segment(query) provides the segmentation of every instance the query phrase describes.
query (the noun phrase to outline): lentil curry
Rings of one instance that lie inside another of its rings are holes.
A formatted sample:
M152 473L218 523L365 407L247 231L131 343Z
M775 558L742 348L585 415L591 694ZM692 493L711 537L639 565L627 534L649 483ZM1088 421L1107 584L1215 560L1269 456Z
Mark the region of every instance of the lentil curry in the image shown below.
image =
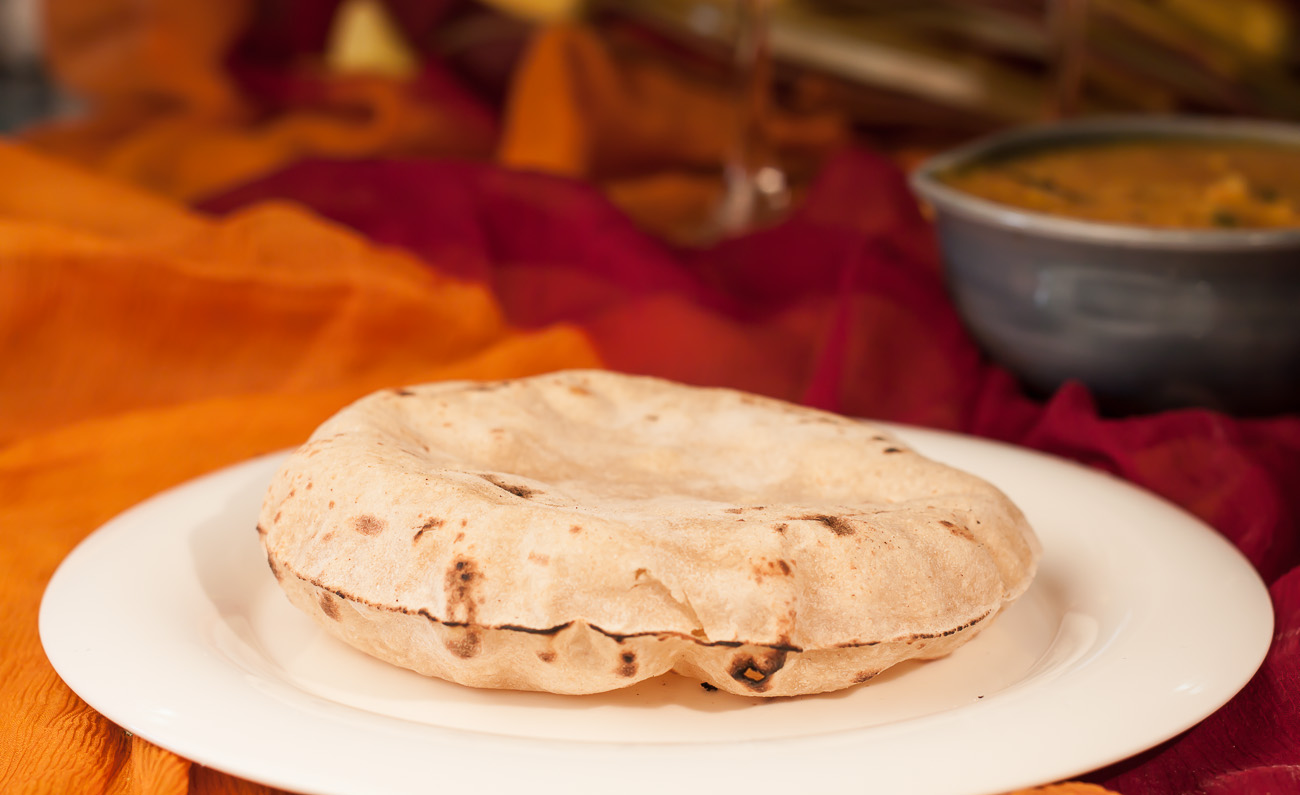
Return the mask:
M949 172L944 182L971 195L1020 208L1076 219L1167 228L1263 228L1300 227L1300 147L1255 142L1151 138L1039 148L981 162Z

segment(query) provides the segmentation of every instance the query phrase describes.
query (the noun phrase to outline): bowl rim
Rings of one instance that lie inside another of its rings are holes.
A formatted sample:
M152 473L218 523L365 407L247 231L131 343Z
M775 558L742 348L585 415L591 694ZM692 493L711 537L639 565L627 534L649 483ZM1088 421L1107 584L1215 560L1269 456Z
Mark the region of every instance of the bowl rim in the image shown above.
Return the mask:
M1131 247L1187 250L1300 248L1300 227L1257 229L1173 229L1069 218L1016 207L973 196L944 183L938 176L949 170L1019 148L1060 143L1075 143L1110 137L1135 136L1234 139L1300 146L1300 125L1280 121L1179 115L1108 116L1022 126L987 136L930 157L912 173L909 180L914 191L933 206L940 216L947 213L989 225L1030 235L1072 241Z

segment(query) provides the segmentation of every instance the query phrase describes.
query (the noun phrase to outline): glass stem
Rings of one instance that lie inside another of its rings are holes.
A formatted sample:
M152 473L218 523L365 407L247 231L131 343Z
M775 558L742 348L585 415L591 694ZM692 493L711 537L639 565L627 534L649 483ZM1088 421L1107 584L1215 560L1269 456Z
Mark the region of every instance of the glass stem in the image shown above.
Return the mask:
M1050 118L1064 119L1076 115L1079 111L1085 67L1087 44L1088 0L1052 0L1049 10L1049 36L1052 42L1055 61L1053 65L1054 76L1049 111Z
M724 233L735 234L757 225L784 210L788 200L788 188L784 173L775 165L766 134L766 119L772 99L773 73L770 46L771 0L734 0L736 19L734 38L735 106L731 148L724 164L725 195L720 210L719 222Z

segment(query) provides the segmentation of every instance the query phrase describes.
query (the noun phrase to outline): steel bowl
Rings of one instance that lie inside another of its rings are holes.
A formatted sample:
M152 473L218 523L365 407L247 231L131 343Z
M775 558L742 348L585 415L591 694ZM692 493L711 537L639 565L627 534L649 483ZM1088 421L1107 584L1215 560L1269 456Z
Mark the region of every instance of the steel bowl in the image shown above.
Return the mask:
M913 189L933 207L949 290L968 329L987 353L1021 378L1031 390L1046 394L1072 378L1087 385L1105 408L1121 413L1198 406L1245 414L1268 414L1300 410L1300 228L1180 230L1070 219L1017 208L974 197L944 183L942 176L951 170L1032 148L1117 140L1159 138L1253 141L1300 146L1300 126L1283 123L1179 117L1129 117L1083 120L1012 130L933 157L912 174Z

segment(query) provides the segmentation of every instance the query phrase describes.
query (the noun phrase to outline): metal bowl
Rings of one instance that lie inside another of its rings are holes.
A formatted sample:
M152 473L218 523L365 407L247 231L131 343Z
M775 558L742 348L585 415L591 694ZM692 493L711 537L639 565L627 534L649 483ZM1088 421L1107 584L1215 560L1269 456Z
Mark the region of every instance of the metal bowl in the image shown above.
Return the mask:
M1177 230L1069 219L1016 208L974 197L945 184L940 177L950 170L1030 148L1114 140L1169 138L1260 141L1300 146L1300 126L1268 122L1165 117L1083 120L1011 131L935 156L913 174L913 189L933 207L950 292L969 330L990 356L1015 373L1033 390L1048 394L1070 378L1084 382L1106 408L1124 413L1199 405L1246 415L1300 410L1300 229Z

